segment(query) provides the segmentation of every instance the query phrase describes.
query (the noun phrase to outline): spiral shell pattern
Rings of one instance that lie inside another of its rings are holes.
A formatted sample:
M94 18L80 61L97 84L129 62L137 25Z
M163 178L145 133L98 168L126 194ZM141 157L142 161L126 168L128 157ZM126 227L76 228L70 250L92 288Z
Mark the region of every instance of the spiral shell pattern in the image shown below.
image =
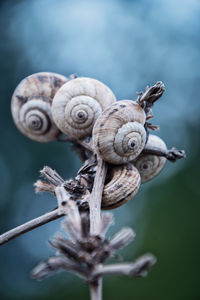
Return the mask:
M81 77L83 78L77 78L70 81L63 85L61 89L57 92L53 100L52 111L53 117L55 122L60 130L68 136L73 139L82 138L91 135L94 124L96 120L103 110L117 100L111 90L105 85L99 81L94 79Z
M143 183L152 179L161 172L161 171L164 167L166 162L166 158L164 157L153 155L145 154L141 154L134 162L135 167L137 168L141 176L141 182ZM160 149L164 151L168 150L167 149L166 145L162 139L157 136L153 135L149 135L146 147L147 146Z
M95 124L93 130L93 138L94 146L96 150L101 156L104 160L110 163L115 164L123 164L135 159L139 155L143 149L145 145L146 141L146 132L144 128L146 117L144 110L135 102L130 100L122 100L113 104L109 107L100 115Z
M15 123L18 128L23 134L32 139L39 142L48 142L56 139L60 132L56 126L53 120L51 110L52 100L55 94L58 90L67 80L67 78L61 75L53 73L44 72L40 72L29 76L21 81L15 90L12 97L11 106L12 115Z
M130 163L119 166L110 166L111 168L109 173L108 174L108 182L105 184L103 192L102 203L102 209L113 209L118 207L124 204L134 197L138 190L139 189L141 180L140 175L137 169Z

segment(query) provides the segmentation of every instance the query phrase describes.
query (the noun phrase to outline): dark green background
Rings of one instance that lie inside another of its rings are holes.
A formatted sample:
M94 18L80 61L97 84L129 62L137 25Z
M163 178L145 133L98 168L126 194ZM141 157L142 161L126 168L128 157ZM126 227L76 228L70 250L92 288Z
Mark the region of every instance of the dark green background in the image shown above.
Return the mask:
M81 164L69 145L56 142L45 144L36 143L23 136L15 127L10 112L10 99L15 88L21 79L35 72L44 71L58 72L66 76L73 73L98 79L109 85L118 99L135 99L137 91L144 90L145 86L162 79L166 86L166 92L155 108L154 124L160 124L162 129L158 133L165 141L169 148L173 146L186 150L187 158L174 164L169 163L159 177L142 186L134 199L114 212L116 223L108 233L114 233L123 226L130 226L136 231L136 240L121 253L126 260L133 260L143 253L150 252L156 255L158 262L145 279L132 279L124 277L107 277L104 281L104 299L165 300L200 300L199 263L200 241L199 226L200 192L199 186L200 150L199 133L200 117L200 54L199 50L200 6L199 1L159 0L125 1L79 1L32 0L28 1L0 1L0 137L0 233L7 230L56 207L56 201L48 195L34 195L33 183L39 176L38 171L46 164L54 168L65 178L73 177ZM60 273L40 283L31 280L29 275L32 268L54 252L47 246L47 241L60 227L60 222L56 221L18 238L0 248L0 299L89 299L88 287L71 273Z

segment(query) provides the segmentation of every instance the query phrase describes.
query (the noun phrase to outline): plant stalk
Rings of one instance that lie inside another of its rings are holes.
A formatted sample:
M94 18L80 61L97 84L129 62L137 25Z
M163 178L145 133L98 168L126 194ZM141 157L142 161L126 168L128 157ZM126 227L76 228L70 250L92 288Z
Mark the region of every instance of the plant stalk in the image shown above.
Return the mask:
M98 156L97 163L98 161L96 174L95 178L92 192L91 197L89 202L90 212L90 234L93 235L97 235L100 233L101 227L101 206L102 196L104 185L107 169L106 163L99 157Z
M91 300L101 300L102 298L102 277L98 279L94 284L90 284L90 292Z
M2 245L15 238L38 227L52 221L61 217L65 215L60 210L60 209L56 209L36 218L29 221L19 226L8 231L1 235L0 236L0 245Z
M99 235L101 231L101 206L102 196L104 185L107 170L107 166L105 162L102 160L100 156L97 156L97 169L95 178L92 192L89 204L90 210L90 234L93 235ZM91 300L102 300L102 277L99 277L95 282L90 284L90 290ZM94 269L98 269L100 265L96 265Z

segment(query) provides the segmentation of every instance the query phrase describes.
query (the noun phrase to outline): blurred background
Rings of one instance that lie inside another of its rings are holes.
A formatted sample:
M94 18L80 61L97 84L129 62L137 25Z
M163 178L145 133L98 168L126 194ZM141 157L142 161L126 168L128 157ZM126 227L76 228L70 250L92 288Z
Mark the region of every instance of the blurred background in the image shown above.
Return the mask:
M34 195L33 184L39 176L39 170L46 164L55 169L65 178L73 177L81 164L75 153L71 149L70 145L56 142L42 144L29 140L18 131L13 122L10 110L11 96L18 83L27 76L35 72L46 71L56 72L67 76L72 73L95 78L104 82L112 89L118 99L136 99L136 91L140 91L160 80L166 85L166 92L155 106L153 124L159 124L161 128L157 134L163 138L169 149L173 146L186 150L187 159L179 161L175 164L169 163L158 177L142 186L134 199L122 207L114 211L116 224L110 230L108 234L112 234L124 226L130 226L136 231L136 240L121 252L125 260L133 260L142 254L149 252L154 253L158 260L146 279L133 279L125 277L105 277L104 282L104 299L165 300L200 300L199 264L200 238L199 229L200 191L199 187L200 149L199 132L200 118L200 36L200 2L196 0L137 0L133 1L123 0L88 0L84 1L78 0L48 0L10 1L0 1L0 93L1 97L0 122L0 234L56 207L55 199L47 194ZM8 243L0 248L0 299L39 299L89 299L88 287L81 280L70 273L60 273L39 283L30 278L30 270L54 252L46 243L60 228L60 221L57 220L24 235Z

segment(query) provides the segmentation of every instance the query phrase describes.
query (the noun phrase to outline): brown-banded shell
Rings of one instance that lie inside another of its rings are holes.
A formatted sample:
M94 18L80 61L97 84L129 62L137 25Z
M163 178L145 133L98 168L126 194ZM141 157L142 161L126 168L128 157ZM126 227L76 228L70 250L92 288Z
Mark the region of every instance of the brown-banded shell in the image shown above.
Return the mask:
M113 104L109 107L103 111L103 112L99 117L96 122L93 129L93 140L94 146L96 150L101 156L104 160L110 163L115 164L121 164L126 163L133 160L140 154L144 147L146 142L146 132L144 128L144 124L146 119L146 115L144 111L139 104L133 101L129 100L122 100Z
M102 209L113 209L118 207L124 204L134 197L138 190L140 186L141 178L139 173L137 169L130 163L119 166L110 166L110 171L108 175L108 182L105 184L103 192L102 203Z
M52 111L53 117L56 124L60 130L68 136L73 139L82 138L91 135L94 123L103 110L117 100L113 93L106 85L99 81L94 79L81 77L72 80L63 85L61 89L57 92L53 100Z
M60 133L59 129L58 129L53 120L51 110L52 100L55 94L58 90L67 80L67 78L61 75L55 73L45 72L40 72L29 76L22 80L16 88L12 97L11 106L12 115L15 123L18 128L23 134L32 139L39 142L48 142L56 139Z
M143 183L153 178L157 175L158 175L165 165L166 161L165 157L147 154L142 153L134 162L135 167L137 168L141 176L141 179L142 183ZM146 147L158 148L160 150L167 151L167 149L166 145L163 140L159 137L155 135L149 135Z

